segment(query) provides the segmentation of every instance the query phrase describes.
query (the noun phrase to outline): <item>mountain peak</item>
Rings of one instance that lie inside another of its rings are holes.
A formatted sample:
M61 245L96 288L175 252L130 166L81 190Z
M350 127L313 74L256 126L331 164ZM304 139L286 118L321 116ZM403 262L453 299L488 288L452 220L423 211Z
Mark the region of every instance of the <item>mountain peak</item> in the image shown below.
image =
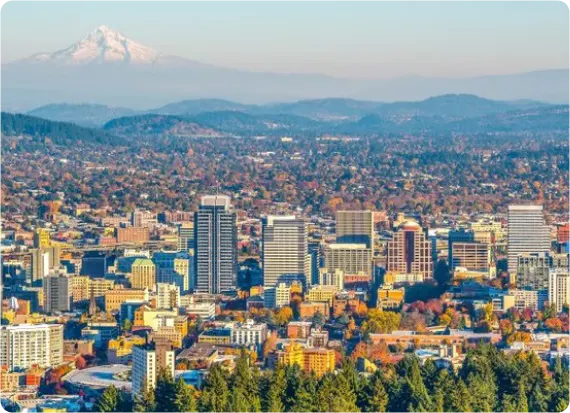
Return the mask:
M32 60L45 62L49 61L70 64L103 63L106 62L119 62L141 64L150 64L155 62L161 54L149 47L131 40L122 33L111 29L105 25L101 25L96 29L91 32L82 40L64 49L51 53L42 53L35 55L30 58Z

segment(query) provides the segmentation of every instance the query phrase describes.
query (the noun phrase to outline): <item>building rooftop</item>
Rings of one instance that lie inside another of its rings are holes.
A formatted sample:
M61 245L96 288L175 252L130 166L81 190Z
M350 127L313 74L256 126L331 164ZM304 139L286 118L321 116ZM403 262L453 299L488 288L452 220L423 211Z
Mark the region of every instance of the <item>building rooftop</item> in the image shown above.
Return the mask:
M93 367L80 370L74 370L63 377L62 381L70 383L74 385L85 386L95 389L101 389L112 385L120 389L127 391L131 391L132 387L132 383L127 377L131 367L119 364L115 364L113 365L106 365Z

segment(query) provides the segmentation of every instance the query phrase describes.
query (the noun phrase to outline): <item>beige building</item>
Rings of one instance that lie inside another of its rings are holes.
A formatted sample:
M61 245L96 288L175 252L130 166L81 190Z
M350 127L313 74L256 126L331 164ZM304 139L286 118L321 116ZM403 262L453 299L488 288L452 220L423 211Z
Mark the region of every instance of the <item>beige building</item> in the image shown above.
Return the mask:
M157 283L157 290L156 307L160 309L171 309L180 307L180 289L177 285L173 284L161 283Z
M333 299L338 292L339 291L337 287L333 285L319 285L313 287L309 289L305 297L306 301L315 302L328 302L330 306L332 303Z
M2 326L0 332L0 366L6 366L10 371L17 370L24 370L36 365L40 367L52 367L63 363L63 349L64 345L63 336L63 324L19 324L21 325Z
M324 250L324 266L330 271L341 270L346 275L364 274L370 277L372 273L372 249L363 244L337 244L326 244Z
M344 271L338 268L330 272L327 268L319 268L319 285L327 285L336 286L340 290L344 290Z
M548 302L555 305L557 312L561 312L564 305L568 305L569 301L569 272L567 268L565 269L551 269L549 275L549 286L548 291L549 293Z
M131 274L130 278L132 289L147 289L154 292L156 283L156 267L151 259L143 258L137 258L133 263L131 269Z
M149 228L143 227L128 227L124 228L120 227L116 229L116 235L117 243L134 243L132 244L143 243L149 241L150 237Z
M149 301L149 295L148 290L144 289L135 289L118 288L106 291L104 294L105 298L105 311L108 313L119 311L122 304L129 301Z
M72 286L73 303L90 300L91 296L96 298L104 296L106 291L114 289L114 281L100 278L96 279L92 279L86 276L76 276L71 278Z
M487 277L493 277L496 273L492 268L490 244L474 242L453 242L452 247L452 255L453 259L452 268L462 267L470 271L481 272Z

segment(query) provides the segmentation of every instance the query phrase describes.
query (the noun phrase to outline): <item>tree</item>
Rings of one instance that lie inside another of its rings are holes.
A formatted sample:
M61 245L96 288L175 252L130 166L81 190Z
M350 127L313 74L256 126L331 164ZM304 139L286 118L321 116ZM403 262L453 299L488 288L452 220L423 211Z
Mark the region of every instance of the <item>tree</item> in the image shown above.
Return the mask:
M105 389L101 395L97 400L94 406L94 410L100 412L117 412L119 407L120 399L120 392L115 386L111 385Z
M171 373L165 369L161 369L158 375L156 383L155 397L157 401L156 410L162 412L174 412L178 411L175 404L176 394L176 387Z
M451 275L449 267L445 260L441 259L437 263L435 267L434 274L434 278L438 283L440 285L444 285L449 283L451 279Z
M230 394L228 389L228 385L225 373L219 363L215 363L210 369L208 376L206 378L199 400L198 407L200 412L222 412L227 410L229 403L229 398Z
M196 412L196 405L195 390L192 386L188 385L180 378L176 381L175 388L175 395L174 406L177 412Z
M322 328L324 325L326 321L325 316L319 311L317 311L314 315L312 319L312 322L316 329L317 328Z
M451 411L462 412L471 412L471 396L467 387L462 379L458 379L458 380L451 394L451 400L450 398L451 406Z
M387 407L388 403L388 395L382 382L380 374L376 373L370 380L367 389L368 399L364 411L371 412L386 412Z
M402 370L404 373L404 380L403 395L408 411L417 412L426 412L431 411L431 401L421 375L418 358L414 356L405 358L407 366L402 366Z
M132 327L132 322L127 318L126 318L123 323L122 327L123 331L131 331Z
M316 398L317 388L317 381L314 375L310 375L300 381L295 392L292 407L289 411L302 412L316 412L317 410Z
M142 384L143 392L140 394L136 394L134 398L133 410L139 412L152 412L156 411L156 401L154 387L147 388L146 379L144 379Z
M284 366L278 365L272 374L269 380L267 391L266 391L262 400L263 411L270 412L283 412L285 408L284 397L283 399L287 385Z
M80 356L77 357L75 361L75 367L79 370L86 368L87 364L87 362L84 357L80 355Z
M287 306L283 306L285 307L281 307L276 313L275 316L275 320L278 325L283 326L289 322L293 317L293 313L291 308Z
M362 330L366 332L373 333L390 333L398 328L400 324L400 314L388 311L384 311L379 309L371 309L368 313L368 319L362 325Z

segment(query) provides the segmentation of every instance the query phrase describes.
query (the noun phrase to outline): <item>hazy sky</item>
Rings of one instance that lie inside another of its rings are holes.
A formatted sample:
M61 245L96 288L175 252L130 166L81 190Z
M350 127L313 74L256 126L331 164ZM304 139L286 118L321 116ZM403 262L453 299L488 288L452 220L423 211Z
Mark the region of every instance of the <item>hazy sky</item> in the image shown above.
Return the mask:
M536 70L568 67L569 29L569 12L566 5L560 2L281 2L25 2L11 2L3 6L1 12L2 62L24 58L36 52L50 52L64 48L80 40L97 27L103 24L122 32L128 37L162 52L220 66L259 71L324 73L337 76L360 78L380 78L410 75L439 76L463 76L512 73Z

